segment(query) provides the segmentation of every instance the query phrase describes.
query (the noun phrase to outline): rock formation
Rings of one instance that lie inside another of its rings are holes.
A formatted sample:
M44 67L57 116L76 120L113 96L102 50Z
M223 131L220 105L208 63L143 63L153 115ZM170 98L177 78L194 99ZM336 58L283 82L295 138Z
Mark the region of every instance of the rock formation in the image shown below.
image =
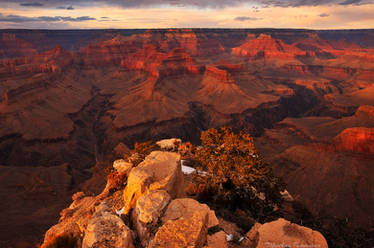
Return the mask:
M316 247L327 248L328 246L326 241L324 237L318 232L311 229L294 224L284 219L281 218L275 221L263 224L256 223L252 229L246 234L246 241L249 247L263 248L270 247L287 247L291 248L302 247Z
M38 215L30 215L25 230L36 230L30 242L41 237L44 228L57 218L57 209L64 207L72 192L82 189L98 193L105 185L102 175L106 162L126 157L130 148L136 142L173 137L180 137L197 144L201 131L212 127L231 126L236 130L252 133L261 144L261 154L291 186L290 191L310 207L313 214L335 213L342 218L346 218L364 228L372 222L366 213L372 213L363 202L372 202L370 168L373 160L368 129L374 128L371 108L374 104L374 42L372 30L350 30L328 31L293 30L168 29L156 30L0 30L0 162L6 175L15 171L21 179L19 168L39 166L48 167L47 172L60 171L60 165L67 164L67 175L72 181L65 196L54 199L47 197L36 205L41 213L50 211L55 217L48 217L46 223L40 226ZM0 211L0 219L4 220L2 232L5 245L14 246L12 239L24 240L15 235L21 229L12 226L8 211ZM344 188L331 185L327 175L340 175L345 174L344 181L350 185ZM21 195L28 195L29 185L21 180L14 187L0 181L1 188L17 188ZM23 211L22 204L29 202L30 198L17 198L10 194L3 196L11 203L16 198L22 203L15 205L19 212ZM316 182L322 185L320 192L313 191L311 185ZM316 166L309 161L330 164L329 168ZM309 172L310 180L304 179L302 167ZM358 178L352 170L365 174ZM128 172L125 165L121 173L125 176ZM298 153L308 158L299 158ZM359 139L364 132L365 139Z
M361 128L355 127L357 128L350 128L346 129L338 135L335 139L336 145L338 149L341 149L355 152L360 153L374 154L374 128L369 128L359 127Z
M165 190L173 198L183 195L183 177L180 162L179 164L180 156L175 153L169 153L154 151L141 163L136 167L131 170L128 178L128 182L123 194L125 205L124 214L127 214L135 205L139 197L152 190Z
M130 230L123 222L120 217L111 212L105 203L101 203L98 207L95 208L95 212L94 214L88 223L82 243L82 248L103 247L124 247L133 248L132 232Z
M118 185L109 175L106 188L98 196L87 196L80 191L73 196L73 203L61 212L59 223L49 229L46 234L42 248L54 247L60 242L70 242L73 246L82 248L99 247L115 248L120 247L165 247L176 248L180 247L213 248L227 248L226 233L220 227L220 223L215 214L206 204L202 204L191 198L178 198L183 192L183 177L180 165L180 159L179 154L165 151L154 151L145 158L137 167L133 167L127 177L123 172L123 164L127 161L121 160L115 161L113 165L119 174L117 179L121 181ZM256 229L256 235L253 230L247 235L248 239L243 242L256 242L250 237L258 235L258 248L266 242L280 242L283 237L285 242L297 241L301 244L320 245L327 247L326 242L321 234L310 229L298 226L281 219L275 222L267 223ZM219 230L209 234L208 230ZM272 235L276 234L276 239Z

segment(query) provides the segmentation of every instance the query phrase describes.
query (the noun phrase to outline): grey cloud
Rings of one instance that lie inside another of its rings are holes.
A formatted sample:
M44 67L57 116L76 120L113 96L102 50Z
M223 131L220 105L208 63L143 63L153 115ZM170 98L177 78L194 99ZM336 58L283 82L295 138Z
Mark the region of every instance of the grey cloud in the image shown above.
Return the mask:
M323 17L328 17L330 15L326 13L323 13L318 16Z
M358 5L362 4L363 1L361 0L347 0L345 1L340 3L340 5Z
M46 16L34 17L30 17L15 15L10 15L4 16L0 14L0 22L15 23L36 22L62 22L60 21L67 22L80 22L92 20L96 20L96 18L85 16L78 17L76 18L68 16L67 17L59 16Z
M20 3L20 6L27 7L41 7L45 5L42 3L36 2L32 2L30 3Z
M263 18L259 18L244 16L239 16L234 19L237 21L243 21L241 22L246 21L253 21L260 20Z
M72 10L74 10L74 7L70 5L71 6L57 6L56 9Z

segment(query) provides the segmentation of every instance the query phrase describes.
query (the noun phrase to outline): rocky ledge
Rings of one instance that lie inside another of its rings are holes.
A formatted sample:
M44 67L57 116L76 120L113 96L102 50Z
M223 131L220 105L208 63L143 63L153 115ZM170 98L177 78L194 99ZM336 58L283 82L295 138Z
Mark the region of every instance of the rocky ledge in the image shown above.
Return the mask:
M113 172L109 175L105 189L98 196L89 196L81 192L74 194L72 204L66 209L62 210L59 223L49 229L46 234L42 248L59 247L114 247L168 247L172 248L187 247L223 248L228 247L268 247L272 245L286 245L290 247L300 247L304 245L323 248L328 247L325 239L319 232L294 224L282 219L263 224L256 223L248 233L233 243L232 236L223 225L225 221L220 221L213 210L206 204L202 204L191 198L186 198L184 183L184 177L181 167L181 159L178 153L167 151L153 151L139 164L135 167L130 160L118 160L113 163ZM169 150L172 144L178 145L177 141L164 146Z

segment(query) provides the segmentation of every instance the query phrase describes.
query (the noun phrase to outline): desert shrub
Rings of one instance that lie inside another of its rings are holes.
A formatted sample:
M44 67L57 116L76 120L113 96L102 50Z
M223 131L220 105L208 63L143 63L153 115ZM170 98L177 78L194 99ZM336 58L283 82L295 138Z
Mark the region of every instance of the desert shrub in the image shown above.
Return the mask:
M195 153L196 149L194 145L189 142L187 142L179 145L178 150L179 154L183 157L181 158L189 158Z
M129 158L130 162L132 163L134 167L136 166L144 160L146 156L150 154L153 151L159 150L161 149L159 145L158 145L153 141L146 141L148 142L138 143L135 144L133 153Z
M52 241L45 246L47 248L77 248L78 246L78 238L71 234L66 233L58 236Z
M112 193L122 189L126 185L123 183L127 180L127 176L122 174L120 174L116 171L113 171L107 175L107 182L110 186L110 187L109 191Z
M231 128L223 128L219 129L210 129L202 133L201 137L202 147L196 150L194 157L197 170L201 172L193 175L196 182L200 200L220 205L234 209L239 208L250 210L254 218L259 220L263 220L274 214L281 203L281 199L280 191L284 190L284 185L280 179L274 176L270 167L264 163L256 151L252 137L248 134L244 133L235 134Z

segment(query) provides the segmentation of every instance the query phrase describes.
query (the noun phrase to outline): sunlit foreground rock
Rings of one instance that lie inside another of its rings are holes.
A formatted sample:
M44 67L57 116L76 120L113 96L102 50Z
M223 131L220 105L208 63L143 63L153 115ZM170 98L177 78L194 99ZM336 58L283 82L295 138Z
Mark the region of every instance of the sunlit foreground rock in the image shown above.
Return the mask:
M247 239L245 243L250 247L262 248L271 247L287 247L291 248L302 247L313 247L324 248L328 247L327 243L325 239L322 234L309 228L308 228L294 224L282 218L275 221L263 224L256 223L248 233L247 232L246 239Z
M50 228L45 235L45 239L42 248L61 247L80 247L84 248L97 247L113 248L118 247L126 248L141 247L152 248L161 247L180 248L184 247L209 248L228 248L226 234L219 225L215 212L210 209L208 205L202 204L191 198L184 198L184 186L179 154L165 151L155 151L150 154L136 167L124 160L115 161L113 165L116 170L108 178L107 184L102 193L96 196L86 196L81 191L73 196L73 203L61 212L61 217L58 224ZM327 247L326 241L321 234L310 229L299 226L280 219L280 220L262 225L256 224L243 240L239 247L265 247L269 243L289 242L303 244L315 244L319 247Z

